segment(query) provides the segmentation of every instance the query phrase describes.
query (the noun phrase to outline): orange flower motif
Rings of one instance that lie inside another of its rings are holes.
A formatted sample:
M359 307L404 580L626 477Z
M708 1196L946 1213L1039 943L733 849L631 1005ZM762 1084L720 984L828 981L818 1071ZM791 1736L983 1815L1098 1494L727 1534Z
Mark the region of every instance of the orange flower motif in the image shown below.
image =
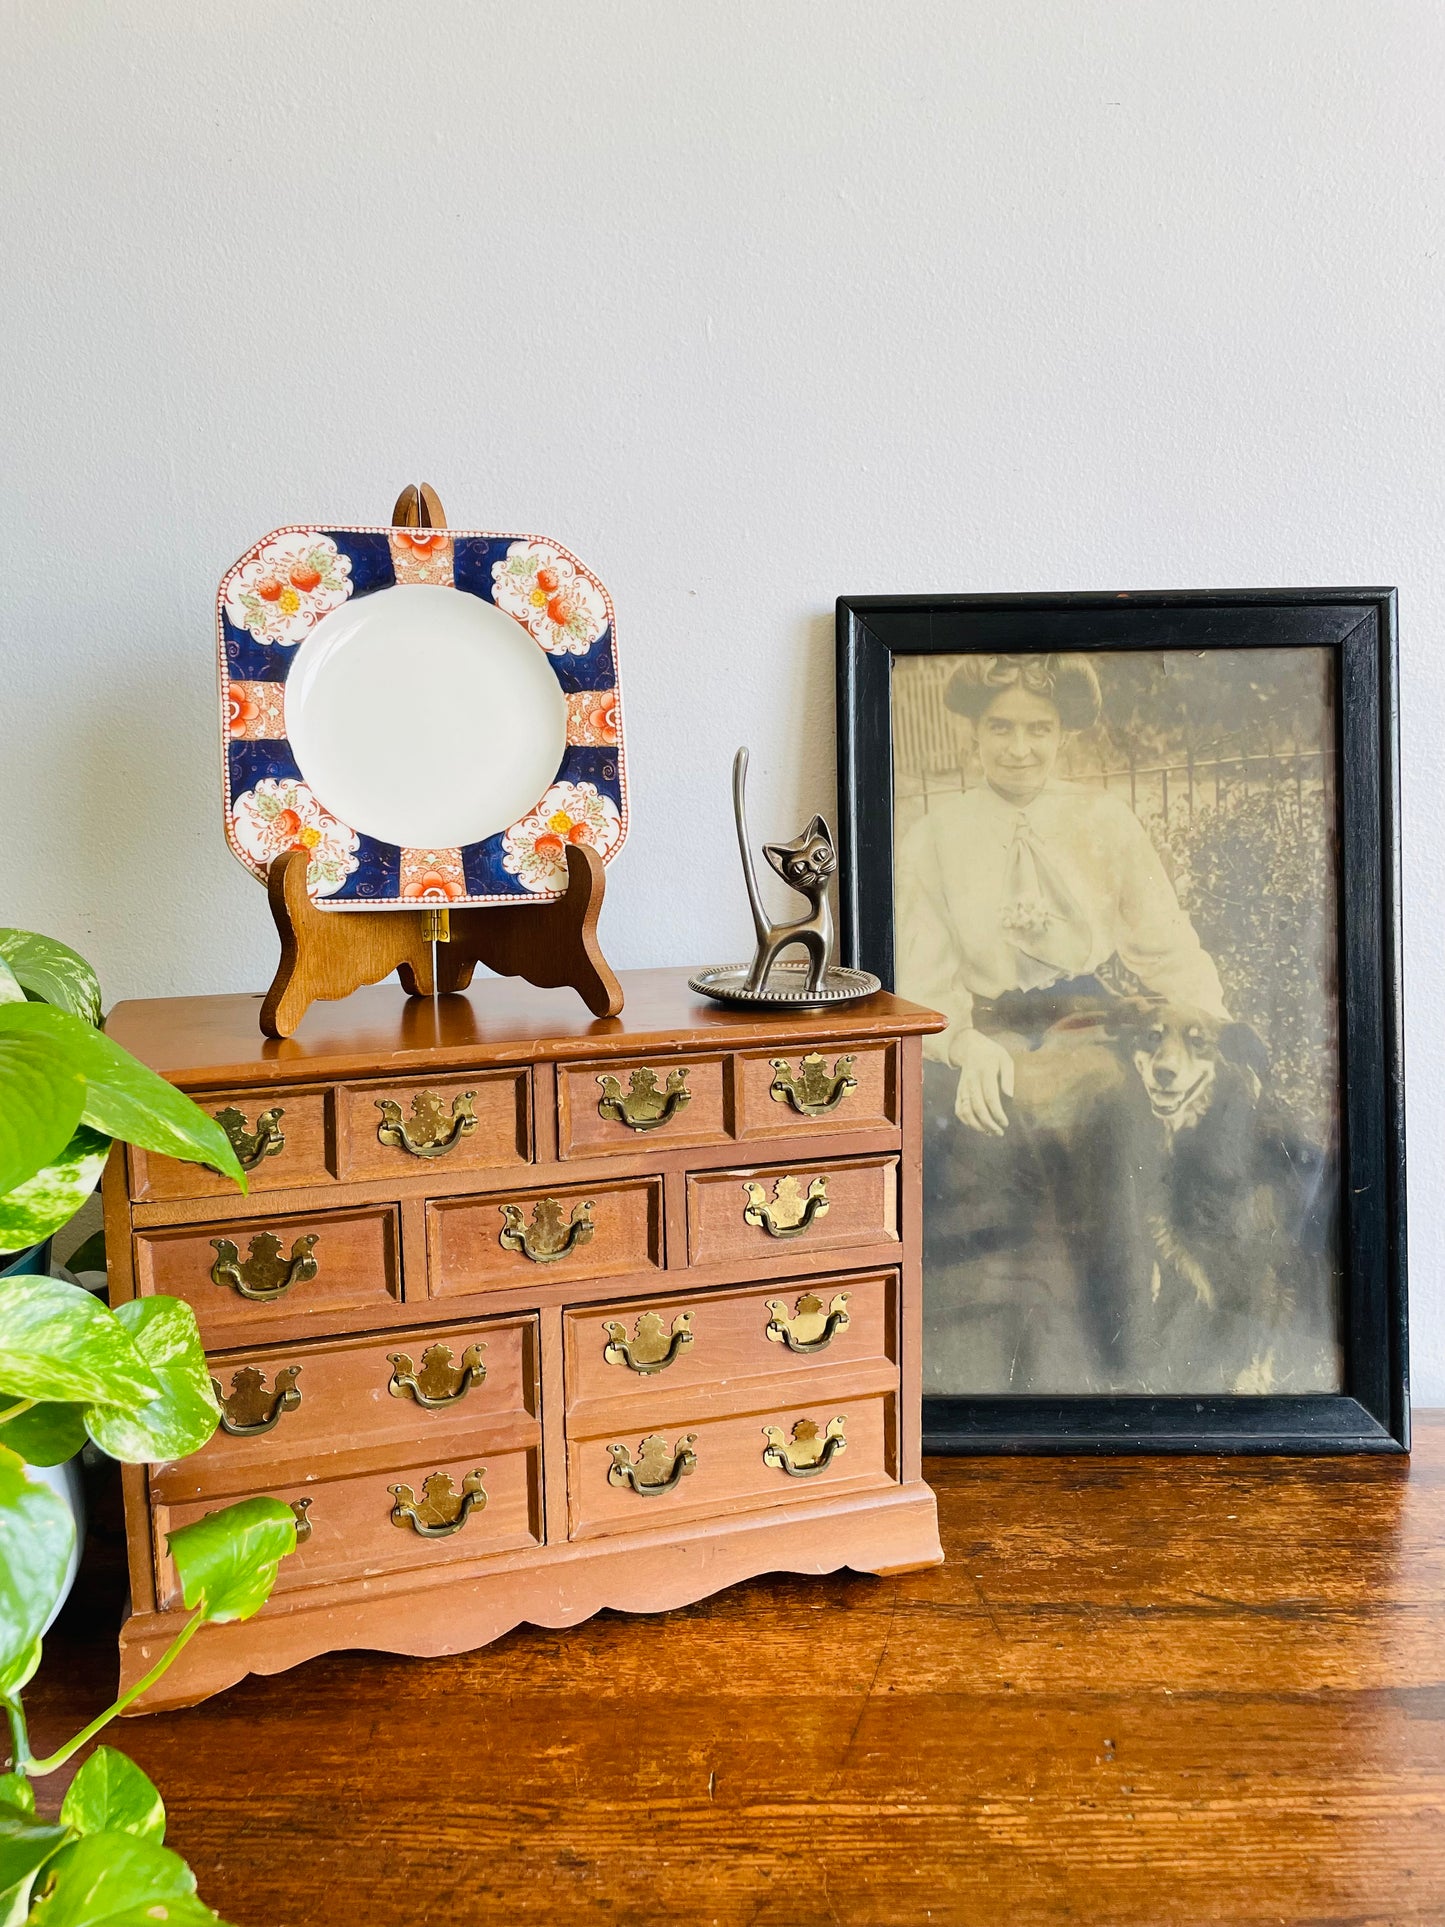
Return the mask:
M564 856L564 845L561 835L550 832L537 837L533 847L538 857L544 857L553 863L560 863Z
M260 706L249 694L242 693L234 683L228 687L228 721L229 733L233 736L242 736L247 725L257 720L261 713Z
M404 899L416 901L449 902L463 895L462 886L432 870L406 884L401 893Z
M585 712L587 724L600 743L613 744L617 743L617 705L615 692L604 692Z
M412 529L400 528L393 531L395 540L419 559L425 559L438 555L445 546L448 539L447 531L434 529Z

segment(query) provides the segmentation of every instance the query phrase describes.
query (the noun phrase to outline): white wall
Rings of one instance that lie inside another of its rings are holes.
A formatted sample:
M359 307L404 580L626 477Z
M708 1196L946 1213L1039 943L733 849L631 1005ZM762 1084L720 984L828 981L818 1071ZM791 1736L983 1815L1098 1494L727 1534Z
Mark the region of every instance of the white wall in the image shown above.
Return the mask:
M725 793L733 746L753 744L755 825L787 833L832 798L832 598L844 591L1398 583L1402 608L1416 1400L1445 1402L1441 1095L1442 728L1442 179L1445 13L1436 0L719 0L285 5L276 0L10 0L0 25L5 421L0 620L5 699L3 921L48 928L93 956L113 997L263 986L275 954L263 893L225 852L218 811L210 602L220 573L263 530L290 519L382 520L403 481L430 477L457 523L553 531L599 568L618 605L636 819L630 847L612 873L604 935L619 964L720 961L749 941Z

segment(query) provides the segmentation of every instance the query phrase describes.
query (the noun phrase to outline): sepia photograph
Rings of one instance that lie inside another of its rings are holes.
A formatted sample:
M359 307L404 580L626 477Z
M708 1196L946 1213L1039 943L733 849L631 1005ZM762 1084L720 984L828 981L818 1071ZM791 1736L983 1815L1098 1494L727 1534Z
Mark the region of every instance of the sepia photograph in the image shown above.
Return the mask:
M946 1027L926 1043L924 1104L924 1394L1275 1394L1337 1392L1342 1388L1336 702L1328 649L1260 647L899 656L892 675L895 978L900 993L945 1015Z

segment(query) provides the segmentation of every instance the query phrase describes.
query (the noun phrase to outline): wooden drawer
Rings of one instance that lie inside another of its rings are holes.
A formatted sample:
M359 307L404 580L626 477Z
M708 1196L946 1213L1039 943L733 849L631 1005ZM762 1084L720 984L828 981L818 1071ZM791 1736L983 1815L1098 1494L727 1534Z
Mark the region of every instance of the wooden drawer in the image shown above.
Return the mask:
M538 1451L462 1451L454 1438L443 1453L427 1454L414 1450L390 1468L335 1479L315 1478L268 1486L267 1493L291 1505L302 1501L310 1535L282 1562L275 1590L278 1596L311 1585L345 1579L361 1579L390 1571L441 1566L543 1542ZM422 1537L409 1524L393 1524L393 1485L406 1484L419 1502L425 1502L427 1477L443 1473L450 1478L453 1498L464 1492L468 1475L481 1470L485 1506L474 1504L461 1528L444 1537ZM179 1587L164 1535L218 1508L212 1499L153 1507L159 1604L163 1610L181 1604Z
M255 1090L201 1097L196 1100L207 1113L221 1121L246 1169L251 1193L330 1182L335 1177L328 1118L329 1093L324 1089L267 1091ZM134 1199L153 1200L223 1197L234 1199L239 1195L235 1182L200 1165L156 1155L134 1147L129 1150L130 1190Z
M690 1174L687 1181L689 1258L696 1265L762 1260L805 1263L811 1254L898 1241L897 1157L881 1157Z
M211 1347L246 1344L284 1319L293 1322L369 1305L382 1314L400 1295L397 1212L390 1206L350 1211L334 1211L143 1232L133 1238L138 1294L166 1293L186 1300L195 1310L204 1341ZM246 1290L211 1274L230 1263ZM269 1292L290 1270L295 1281L273 1295L249 1297L247 1291Z
M662 1187L659 1178L641 1179L428 1202L429 1291L434 1295L471 1293L499 1286L540 1285L571 1277L597 1278L645 1271L663 1264Z
M360 1460L383 1464L413 1456L419 1447L449 1455L484 1433L496 1447L538 1443L539 1379L536 1317L527 1316L505 1320L481 1320L349 1340L281 1345L210 1358L213 1383L228 1409L223 1425L201 1451L179 1462L152 1468L152 1495L169 1503L268 1489L271 1483L350 1469ZM423 1397L439 1401L423 1405L401 1376L410 1370ZM479 1356L483 1374L466 1371L472 1347ZM239 1435L225 1427L268 1426ZM446 1348L450 1361L432 1349Z
M737 1054L734 1072L739 1086L739 1137L815 1136L899 1126L896 1042L835 1045L815 1052L796 1046L783 1054L776 1050Z
M723 1055L705 1058L638 1060L561 1065L557 1070L558 1152L562 1159L613 1153L642 1154L653 1143L688 1146L725 1142L731 1134L731 1061Z
M667 1460L654 1461L636 1425L629 1432L568 1439L569 1536L575 1538L652 1528L688 1518L796 1503L822 1493L884 1486L895 1480L893 1394L831 1398L822 1390L806 1402L692 1423L674 1423L657 1435L669 1457L688 1438L695 1468L659 1492L644 1494L609 1477L627 1460L660 1483L667 1477ZM794 1432L795 1426L815 1427L814 1447L824 1439L831 1423L842 1418L845 1449L805 1476L793 1476L763 1458L777 1446L805 1455L812 1447Z
M532 1162L532 1120L528 1069L427 1079L370 1081L342 1086L337 1095L338 1169L345 1180L414 1176L432 1170L491 1170Z
M809 1373L834 1365L897 1360L895 1330L897 1273L887 1272L786 1282L662 1299L652 1298L570 1309L564 1313L566 1396L569 1412L592 1401L701 1387L723 1390L733 1381L787 1373Z

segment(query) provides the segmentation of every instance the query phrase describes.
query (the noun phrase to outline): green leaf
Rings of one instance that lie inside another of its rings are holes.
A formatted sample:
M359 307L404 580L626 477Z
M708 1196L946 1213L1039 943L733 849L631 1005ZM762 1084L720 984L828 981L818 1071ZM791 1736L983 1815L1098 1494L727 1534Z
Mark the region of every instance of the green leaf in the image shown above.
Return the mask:
M0 1668L0 1700L14 1700L33 1677L38 1669L42 1654L42 1642L38 1637L30 1647L21 1651Z
M217 1915L194 1895L172 1897L138 1909L127 1909L120 1913L104 1916L103 1927L226 1927Z
M165 1833L165 1810L160 1794L144 1772L125 1755L107 1746L100 1746L79 1769L63 1799L59 1818L83 1835L110 1830L140 1836L161 1843Z
M152 1841L127 1832L107 1831L84 1835L58 1853L47 1878L48 1891L33 1905L31 1919L37 1927L98 1927L125 1919L160 1921L186 1918L150 1910L194 1895L196 1878L180 1856Z
M77 1402L41 1402L8 1423L0 1423L0 1442L32 1465L46 1467L65 1463L83 1447L86 1441L85 1407ZM0 1405L8 1401L8 1395L0 1393Z
M26 1000L24 989L6 963L0 958L0 1002L22 1002Z
M295 1550L295 1517L288 1506L272 1497L253 1498L209 1514L168 1535L168 1546L182 1584L183 1601L187 1608L201 1607L207 1620L221 1622L250 1618L265 1603L276 1581L280 1559Z
M12 1190L58 1157L76 1130L87 1095L83 1074L62 1045L46 1035L0 1032L0 1197ZM40 1006L0 1002L0 1017L22 1018Z
M213 1434L221 1416L215 1400L193 1310L185 1301L164 1295L141 1298L118 1306L114 1314L159 1382L162 1395L144 1405L121 1408L91 1408L84 1422L93 1440L112 1457L130 1463L176 1460L200 1449Z
M115 1316L87 1290L62 1280L23 1274L0 1281L0 1390L23 1397L132 1407L159 1396L162 1387Z
M67 1826L37 1820L32 1811L12 1803L0 1806L0 1927L18 1927L26 1920L30 1894L37 1876L51 1859L75 1837Z
M220 1126L195 1103L103 1034L68 1012L41 1004L0 1004L0 1044L12 1038L49 1040L63 1048L66 1063L86 1080L81 1120L99 1131L154 1152L181 1159L210 1164L245 1188L245 1177L228 1138ZM53 1147L40 1162L48 1162L60 1146Z
M70 1221L95 1190L107 1157L111 1140L82 1124L58 1157L4 1196L0 1196L0 1250L17 1250L41 1241Z
M27 1663L59 1596L75 1541L74 1523L68 1505L47 1486L29 1478L22 1460L7 1448L0 1448L0 1675L5 1675L7 1696L18 1690L18 1674Z
M43 1003L63 1009L92 1025L100 1024L102 1008L100 986L94 970L83 957L57 940L35 933L12 929L0 929L0 956L26 992Z
M33 1814L35 1810L34 1783L22 1773L11 1772L0 1775L0 1804L14 1806Z

